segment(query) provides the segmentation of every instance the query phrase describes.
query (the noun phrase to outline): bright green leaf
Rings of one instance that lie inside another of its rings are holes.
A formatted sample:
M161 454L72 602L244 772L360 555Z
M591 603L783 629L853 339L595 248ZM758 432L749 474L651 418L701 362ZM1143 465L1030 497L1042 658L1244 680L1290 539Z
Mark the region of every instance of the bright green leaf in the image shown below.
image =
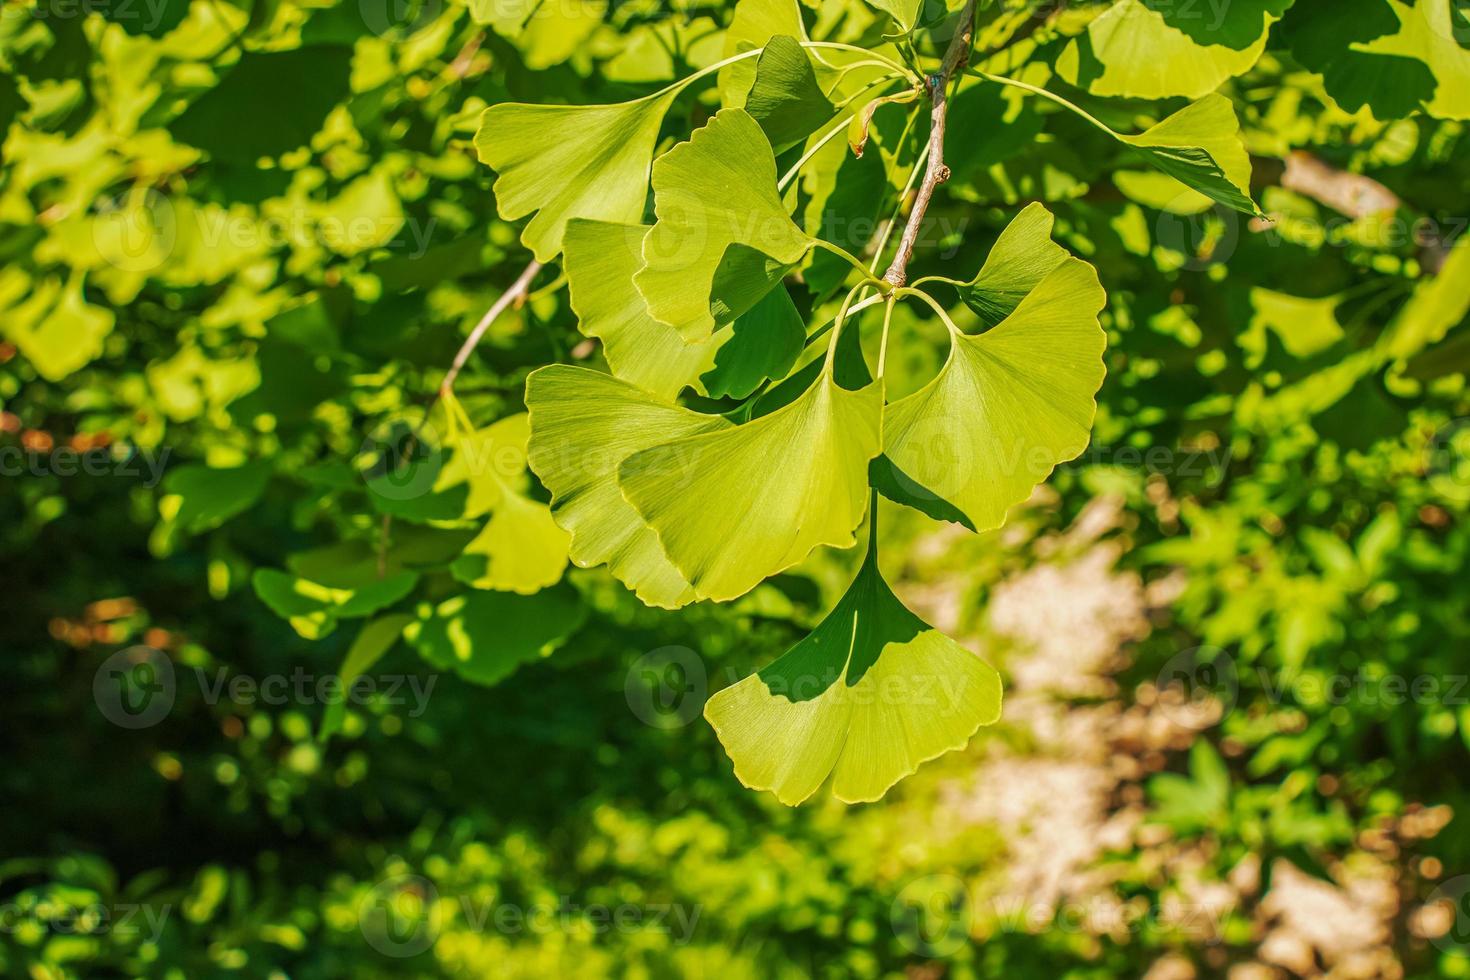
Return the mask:
M479 159L499 173L494 188L500 215L510 221L537 212L524 229L520 238L541 262L550 261L561 249L567 220L578 217L626 224L639 222L643 214L652 155L663 117L679 90L671 88L640 99L612 105L567 106L502 103L485 109L475 141Z
M775 151L779 153L801 141L835 116L837 111L819 85L808 54L797 41L788 36L778 35L768 41L757 62L755 79L743 107L760 125Z
M1042 204L1034 202L1021 211L1002 232L992 247L983 266L973 279L959 288L961 298L976 312L987 327L994 326L1003 320L1060 264L1068 257L1068 252L1050 239L1055 218Z
M939 374L922 389L889 405L884 418L884 453L908 478L961 510L978 531L1001 526L1009 508L1025 500L1059 463L1075 457L1086 447L1096 408L1094 398L1106 373L1101 358L1107 339L1097 320L1106 298L1093 267L1071 257L1055 268L998 326L976 337L952 329L950 354Z
M622 495L616 480L618 468L629 456L648 447L697 433L729 428L731 424L719 416L701 415L665 402L617 378L582 368L555 364L532 373L527 382L526 402L531 419L530 464L552 495L552 512L558 524L571 533L571 560L584 568L607 562L610 572L649 604L673 609L696 599L691 587L664 554L654 533Z
M634 278L652 316L675 327L686 341L700 341L750 308L805 256L812 242L790 218L776 188L775 160L769 143L755 120L742 109L725 109L654 163L652 180L658 220L642 245L645 266ZM731 245L746 247L732 256L733 265L724 265L718 297L713 294Z
M669 401L714 364L717 350L733 331L721 329L707 339L687 345L674 328L649 316L645 302L633 284L633 276L642 266L642 242L650 226L620 224L574 219L568 223L564 243L571 304L577 314L582 333L602 340L604 356L614 375Z
M766 578L799 562L819 545L850 547L867 506L867 465L881 450L882 384L874 384L853 392L840 387L827 369L796 401L746 424L667 441L629 456L619 467L618 482L626 498L656 532L667 556L700 597L721 601L738 598Z
M834 796L847 803L876 801L893 785L927 761L964 746L979 728L1000 718L1002 695L1000 676L982 660L915 616L896 598L878 571L873 547L847 593L810 635L766 668L709 698L704 712L734 764L736 777L749 788L772 791L786 805L800 804L832 776Z

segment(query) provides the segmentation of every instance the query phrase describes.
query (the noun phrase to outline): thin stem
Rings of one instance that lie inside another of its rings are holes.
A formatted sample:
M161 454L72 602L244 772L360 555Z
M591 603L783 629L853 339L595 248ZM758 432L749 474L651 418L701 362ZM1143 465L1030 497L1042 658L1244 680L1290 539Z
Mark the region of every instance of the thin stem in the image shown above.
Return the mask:
M815 246L822 248L842 258L850 264L854 269L863 274L864 279L860 286L875 285L882 292L887 293L892 287L883 280L875 278L868 267L858 258L840 246L819 238L812 239Z
M506 308L523 299L528 293L529 285L542 267L542 262L532 260L520 274L513 284L492 304L463 343L439 387L436 398L452 391L453 385L471 354L489 328Z
M953 336L962 333L943 307L926 292L912 287L900 287L894 290L894 296L914 296L920 299L929 306L940 318Z
M943 146L947 113L946 88L953 74L968 58L974 32L976 0L967 0L960 14L960 29L951 40L938 72L928 77L925 83L931 99L931 129L929 141L929 157L922 182L893 260L883 278L894 286L903 286L907 279L907 265L912 255L926 213L936 187L950 177L950 171L943 159Z
M886 297L882 296L872 296L853 304L847 312L849 316L855 314L872 306L885 301ZM831 329L836 321L835 316L826 322L806 338L803 349L812 345Z
M998 84L1008 85L1045 98L1066 108L1103 131L1116 138L1120 135L1113 129L1070 101L1046 89L1018 80L968 68L967 73Z
M879 53L858 46L836 42L823 42L803 40L798 42L803 48L844 50L856 52L865 56L867 60L887 66L910 81L916 81L914 74L909 68ZM730 65L762 54L764 50L764 46L728 57L699 70L684 78L676 81L645 98L654 98L672 91L681 90L691 84Z
M880 381L884 375L886 360L886 354L889 338L892 314L897 300L897 295L890 292L885 307L883 325L878 358L877 377Z
M849 290L833 323L833 335L828 348L824 370L830 374L833 368L837 346L841 333L841 329L849 313L855 297L859 291L864 288L865 284L860 284Z
M910 68L879 53L859 46L837 42L808 41L799 41L803 48L843 50L859 53L870 59L874 59L886 65L911 81L916 82L917 78ZM969 7L973 13L973 2Z
M784 191L789 184L797 175L802 167L833 139L847 128L848 120L844 117L826 133L809 149L794 164L778 181L778 191Z

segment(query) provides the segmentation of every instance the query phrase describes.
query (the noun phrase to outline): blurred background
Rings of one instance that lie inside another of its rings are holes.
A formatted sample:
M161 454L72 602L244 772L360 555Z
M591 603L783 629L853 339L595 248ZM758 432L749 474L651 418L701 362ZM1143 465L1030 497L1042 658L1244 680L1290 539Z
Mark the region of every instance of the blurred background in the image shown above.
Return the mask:
M845 586L855 556L824 553L730 606L651 611L597 570L571 574L570 638L505 679L463 676L398 643L345 705L332 691L352 630L309 640L260 601L250 575L289 561L361 562L382 516L362 501L350 463L373 435L427 401L471 326L528 262L471 145L480 110L499 101L603 103L639 95L720 57L730 5L361 0L53 0L0 7L0 431L4 697L0 705L0 974L21 977L1150 977L1470 977L1470 520L1470 247L1470 141L1461 122L1345 110L1278 39L1305 28L1290 10L1256 69L1225 86L1242 116L1267 222L1225 214L1160 183L1070 115L974 88L957 99L950 132L954 173L913 271L971 275L1009 216L1034 199L1058 213L1058 238L1097 267L1108 292L1109 367L1093 443L997 531L979 536L884 503L885 570L908 605L999 667L1008 681L1004 720L867 806L844 807L824 795L794 811L742 787L700 713L703 700L802 637ZM525 372L553 360L596 362L552 270L488 332L458 390L478 418L518 411ZM890 372L919 379L943 357L943 331L911 309L900 314ZM872 9L833 0L803 9L814 36L875 43L884 27ZM665 124L665 148L714 111L713 91L683 96ZM1127 130L1148 107L1067 94Z

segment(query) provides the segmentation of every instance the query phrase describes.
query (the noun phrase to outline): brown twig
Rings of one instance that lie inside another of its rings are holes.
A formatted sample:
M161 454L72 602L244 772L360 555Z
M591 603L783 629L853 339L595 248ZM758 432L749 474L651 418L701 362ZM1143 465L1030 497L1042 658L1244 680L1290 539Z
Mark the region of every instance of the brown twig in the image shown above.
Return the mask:
M471 354L489 328L505 309L524 300L529 292L529 285L542 267L542 262L532 260L514 282L489 308L463 343L439 387L434 400L451 391L456 380Z
M968 59L973 38L976 0L968 0L960 15L960 29L950 41L939 70L926 79L926 86L931 102L931 130L929 138L930 153L926 169L895 255L883 279L894 286L903 286L907 281L907 265L911 258L921 226L936 187L950 177L950 169L943 161L943 146L947 113L946 90L951 77Z
M506 309L525 300L529 293L530 283L543 266L541 262L532 260L507 290L490 306L461 346L444 378L426 406L423 417L413 431L401 458L405 460L412 457L433 408L442 397L451 392L459 374L487 330ZM385 513L381 522L377 552L377 574L380 579L386 575L387 555L392 529L392 516Z

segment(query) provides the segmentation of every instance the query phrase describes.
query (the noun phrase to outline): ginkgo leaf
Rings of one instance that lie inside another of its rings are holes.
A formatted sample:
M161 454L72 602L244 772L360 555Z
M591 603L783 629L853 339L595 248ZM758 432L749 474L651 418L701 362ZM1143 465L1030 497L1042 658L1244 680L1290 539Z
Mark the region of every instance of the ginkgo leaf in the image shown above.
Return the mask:
M834 796L846 803L873 802L925 762L965 745L979 728L999 720L1003 690L997 672L972 653L920 620L897 599L877 569L876 548L870 544L868 555L846 594L813 632L766 668L715 694L705 705L705 715L733 762L736 776L748 788L772 791L783 804L796 805L809 797L831 776Z
M775 151L779 153L801 141L835 116L837 110L820 87L808 54L794 38L778 34L767 42L757 62L755 78L743 107L761 127Z
M676 328L685 341L698 342L751 307L806 255L813 241L792 221L776 187L775 161L770 144L756 122L744 109L725 109L654 163L652 176L657 222L643 243L644 267L633 278L653 317ZM727 264L719 296L713 296L717 275L732 244L746 247L735 255L738 275ZM750 262L751 252L760 254L764 262Z
M764 47L773 37L782 35L800 40L808 39L797 0L738 0L731 22L725 33L724 57L729 58ZM719 71L718 85L722 106L729 108L742 108L756 76L756 59L748 58L729 64Z
M527 413L518 413L460 437L440 476L440 486L467 485L464 517L477 517L490 512L490 518L450 567L456 579L475 588L534 593L560 580L568 562L569 535L554 522L547 505L528 496L527 454L530 431Z
M403 634L427 662L442 669L452 669L468 681L493 686L513 673L520 665L550 655L586 622L587 608L575 590L563 585L526 596L503 592L473 591L449 598L435 606L421 608L418 620L408 625Z
M679 90L673 87L630 102L607 105L568 106L503 103L485 109L475 141L479 159L499 173L494 188L499 214L509 221L537 212L523 230L521 240L542 263L551 260L561 249L567 220L579 217L619 223L637 223L642 218L652 157L663 117Z
M618 481L624 495L656 533L666 555L700 597L722 601L737 598L768 577L804 559L818 545L850 547L867 506L867 465L879 452L883 398L881 381L852 392L837 384L828 367L800 397L777 410L745 424L668 440L630 456L619 466Z
M1269 27L1278 17L1284 3L1241 0L1226 5L1219 28L1211 32L1209 24L1189 25L1189 32L1177 26L1184 13L1171 20L1157 5L1141 0L1118 0L1110 9L1090 22L1085 32L1068 45L1055 65L1061 78L1096 95L1147 98L1182 96L1194 99L1214 91L1221 83L1250 69L1264 52ZM1201 38L1217 39L1219 43L1201 43ZM1205 11L1198 10L1195 17L1204 17Z
M1403 7L1396 7L1387 0L1299 0L1281 23L1281 33L1296 60L1308 69L1321 75L1328 94L1345 109L1353 113L1367 106L1377 118L1387 121L1409 115L1435 96L1440 86L1425 57L1427 50L1397 51L1404 26ZM1386 50L1377 50L1381 40Z
M675 329L649 316L644 299L633 284L633 276L642 266L642 242L650 226L573 219L568 224L564 244L571 305L578 316L581 332L601 339L604 355L613 374L666 400L671 400L685 387L714 365L717 351L732 333L730 329L719 330L706 340L686 344Z
M523 494L528 484L526 455L529 436L529 422L525 413L518 413L498 420L487 427L460 434L454 443L452 455L442 464L434 489L439 492L463 485L465 489L461 515L466 518L480 517L492 511L508 496Z
M1016 87L1048 99L1085 119L1094 126L1135 150L1159 170L1186 186L1180 188L1181 197L1190 197L1185 189L1192 189L1227 207L1252 215L1260 213L1250 196L1251 165L1239 132L1239 123L1230 100L1221 95L1211 94L1172 114L1142 133L1132 135L1120 133L1068 100L1050 91L1019 80L980 72L979 76L991 81Z
M254 572L251 581L257 596L277 615L287 620L298 633L308 639L318 639L330 633L339 619L367 616L400 600L410 593L418 581L418 572L401 571L355 588L333 587L274 569L262 568Z
M766 379L784 378L805 347L806 339L804 321L784 286L776 286L734 322L730 339L719 346L713 367L700 378L709 397L746 398ZM720 330L714 336L719 337L726 331Z
M987 327L993 326L1009 316L1026 296L1052 271L1068 257L1068 252L1050 239L1055 216L1038 202L1033 202L1021 211L1002 232L992 247L982 268L972 280L958 287L961 297L981 318Z
M1251 164L1239 134L1239 123L1230 99L1213 93L1185 107L1138 135L1116 134L1118 138L1145 156L1156 168L1223 205L1248 214L1259 213L1250 195Z
M560 581L568 562L569 534L556 524L547 506L518 495L508 495L500 504L482 530L465 548L461 556L452 563L451 571L455 578L471 587L531 594Z
M1433 94L1422 99L1425 111L1438 118L1462 120L1470 118L1470 27L1463 2L1438 2L1419 0L1412 4L1391 0L1391 7L1402 23L1402 29L1394 34L1374 40L1361 48L1370 55L1423 61L1427 66L1436 83Z
M899 29L899 33L908 33L912 31L919 21L920 12L925 4L925 0L867 0L870 5L892 17Z
M1008 508L1026 499L1058 463L1075 457L1086 447L1096 407L1094 399L1105 373L1101 357L1106 339L1097 319L1106 297L1092 266L1070 257L1054 269L999 325L978 336L966 335L951 327L951 352L939 374L920 390L889 405L884 416L884 454L910 479L962 511L975 529L983 531L1003 524Z
M721 416L702 415L663 401L624 381L592 370L566 365L553 365L534 372L527 378L526 397L531 429L529 457L531 467L552 495L551 511L557 523L571 535L570 556L582 568L607 563L612 574L630 588L647 604L674 609L695 600L694 591L664 554L655 535L621 493L616 480L619 464L642 449L693 434L731 427Z

